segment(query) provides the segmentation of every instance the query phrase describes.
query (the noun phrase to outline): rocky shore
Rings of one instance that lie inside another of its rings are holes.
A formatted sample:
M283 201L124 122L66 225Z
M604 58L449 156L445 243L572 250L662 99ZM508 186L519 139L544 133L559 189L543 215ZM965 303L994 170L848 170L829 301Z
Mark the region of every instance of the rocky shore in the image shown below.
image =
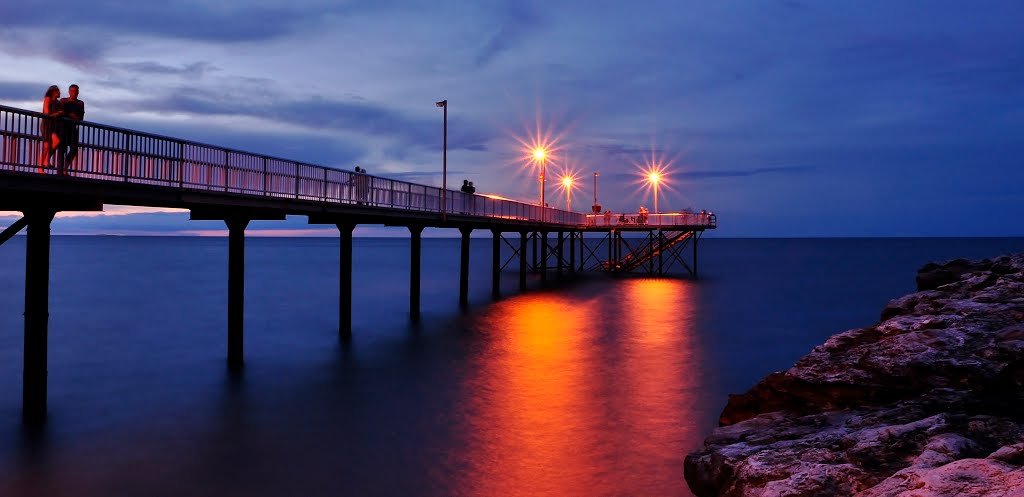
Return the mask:
M731 396L720 418L720 425L705 441L704 448L686 457L685 479L696 496L781 496L794 497L855 495L860 497L993 496L1024 497L1024 254L977 261L960 260L923 266L917 276L918 292L891 301L882 311L879 324L836 334L786 371L770 374L746 393Z

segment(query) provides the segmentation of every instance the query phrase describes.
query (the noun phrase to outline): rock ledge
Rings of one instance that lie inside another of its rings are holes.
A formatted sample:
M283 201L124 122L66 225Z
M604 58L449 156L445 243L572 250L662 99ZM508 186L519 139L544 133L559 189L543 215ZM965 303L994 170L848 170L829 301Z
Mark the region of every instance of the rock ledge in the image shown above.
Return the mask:
M836 334L784 372L770 374L745 394L731 396L720 418L720 426L706 440L703 449L686 457L685 478L696 496L795 497L855 495L859 497L997 496L1024 497L1024 274L1024 254L977 261L958 260L924 266L917 275L918 292L892 301L886 306L877 325Z

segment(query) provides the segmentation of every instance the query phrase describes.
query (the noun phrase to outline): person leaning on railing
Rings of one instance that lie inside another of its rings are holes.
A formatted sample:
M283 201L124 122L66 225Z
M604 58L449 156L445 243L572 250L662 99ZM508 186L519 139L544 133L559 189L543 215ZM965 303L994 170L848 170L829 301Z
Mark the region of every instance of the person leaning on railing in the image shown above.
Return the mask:
M61 126L61 156L57 159L62 171L72 166L77 156L79 143L78 123L84 119L85 109L84 101L78 99L79 89L78 84L71 84L68 89L69 97L60 100L62 111L66 119Z
M50 167L50 161L60 144L61 139L58 119L63 115L60 98L60 91L59 87L55 85L51 85L46 92L43 99L42 112L46 117L41 118L40 128L40 132L42 144L42 149L39 158L39 173L45 173L45 167Z

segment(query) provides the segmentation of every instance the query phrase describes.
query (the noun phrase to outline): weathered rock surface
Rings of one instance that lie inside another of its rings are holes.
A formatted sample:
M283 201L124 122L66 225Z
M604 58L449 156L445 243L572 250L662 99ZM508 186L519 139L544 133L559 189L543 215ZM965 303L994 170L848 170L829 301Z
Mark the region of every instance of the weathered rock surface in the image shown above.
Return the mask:
M685 476L692 491L699 496L830 496L855 495L860 497L993 496L1024 497L1024 254L974 262L961 260L923 266L917 278L919 292L889 302L876 326L846 331L832 337L786 371L769 375L745 394L731 396L720 418L720 426L706 439L704 448L686 457Z

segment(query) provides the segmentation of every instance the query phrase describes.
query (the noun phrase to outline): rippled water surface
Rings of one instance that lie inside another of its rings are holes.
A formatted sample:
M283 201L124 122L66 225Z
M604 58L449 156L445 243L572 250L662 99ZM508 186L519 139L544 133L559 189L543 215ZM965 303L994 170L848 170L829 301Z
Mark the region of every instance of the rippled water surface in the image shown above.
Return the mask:
M0 249L0 496L210 495L559 496L688 495L682 475L683 458L713 428L728 393L743 391L768 372L784 368L835 331L873 323L887 300L912 290L915 269L928 260L988 256L1024 248L1024 239L740 240L705 239L701 245L701 280L589 277L517 296L517 272L502 273L503 300L490 301L490 239L473 240L470 310L458 312L458 240L424 239L422 324L408 324L408 240L357 238L355 247L353 340L347 344L337 340L337 241L329 239L249 239L246 264L246 368L240 376L226 372L226 239L198 238L54 237L52 254L49 365L49 421L41 433L26 432L20 424L24 239L18 236Z

